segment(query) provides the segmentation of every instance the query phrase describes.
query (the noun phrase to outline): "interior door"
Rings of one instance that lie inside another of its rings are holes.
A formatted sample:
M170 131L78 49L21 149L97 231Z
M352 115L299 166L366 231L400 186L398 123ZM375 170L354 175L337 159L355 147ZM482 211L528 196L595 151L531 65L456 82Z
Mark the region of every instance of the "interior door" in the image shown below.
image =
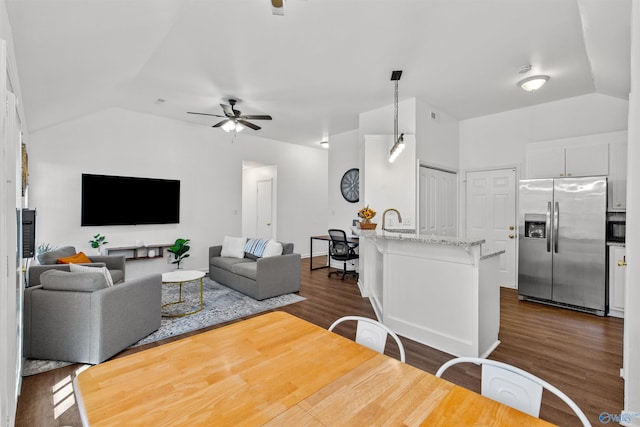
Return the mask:
M272 219L272 208L273 180L269 179L270 180L262 180L257 182L257 201L256 205L257 209L256 228L257 237L266 238L270 239L274 238L273 234Z
M499 268L499 286L515 288L516 284L516 243L517 239L516 220L516 169L499 169L495 170L467 172L466 195L466 207L467 238L471 240L483 239L487 242L483 246L483 253L505 250L504 254L500 255Z
M421 166L419 169L419 189L420 193L419 202L419 225L421 234L427 234L456 237L457 235L457 225L458 211L457 207L458 191L457 193L458 182L456 173Z

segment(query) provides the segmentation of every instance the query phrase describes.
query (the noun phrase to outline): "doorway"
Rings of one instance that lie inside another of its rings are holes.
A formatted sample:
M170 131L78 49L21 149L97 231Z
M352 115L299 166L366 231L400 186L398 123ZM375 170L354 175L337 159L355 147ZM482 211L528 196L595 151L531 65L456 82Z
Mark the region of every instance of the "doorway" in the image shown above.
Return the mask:
M500 255L498 283L503 287L516 288L516 244L517 240L516 217L516 172L515 168L466 172L466 223L467 239L472 240L483 239L487 241L483 246L483 253L505 250L504 254Z
M243 161L242 204L242 235L249 237L258 237L272 239L277 239L277 166L248 161Z
M273 179L259 180L257 184L256 201L256 237L269 239L273 239L272 216L272 195Z

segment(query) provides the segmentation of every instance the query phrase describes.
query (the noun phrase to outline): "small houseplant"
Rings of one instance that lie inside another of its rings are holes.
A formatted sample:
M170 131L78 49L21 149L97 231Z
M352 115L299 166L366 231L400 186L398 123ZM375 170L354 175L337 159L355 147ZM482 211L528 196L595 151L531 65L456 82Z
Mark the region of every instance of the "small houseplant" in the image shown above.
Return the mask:
M108 241L106 241L106 236L98 234L94 235L92 240L88 241L90 242L92 248L97 249L98 253L98 254L102 254L102 246L108 243Z
M191 255L187 253L190 249L190 246L187 244L191 241L188 239L179 238L174 242L175 243L166 250L173 254L174 259L171 264L177 264L177 269L180 269L180 265L182 261Z
M358 216L364 219L360 223L360 229L376 229L377 224L371 222L371 219L375 217L377 211L371 209L368 205L358 211Z

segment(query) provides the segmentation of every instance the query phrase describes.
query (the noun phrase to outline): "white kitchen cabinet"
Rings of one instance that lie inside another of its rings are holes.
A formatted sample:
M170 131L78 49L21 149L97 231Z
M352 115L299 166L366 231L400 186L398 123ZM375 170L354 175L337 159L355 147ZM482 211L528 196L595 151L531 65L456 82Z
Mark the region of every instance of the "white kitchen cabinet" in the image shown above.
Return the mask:
M609 149L608 144L604 143L603 144L559 146L551 147L541 147L529 150L527 153L527 177L532 178L572 177L609 175Z
M610 144L609 149L609 165L608 193L609 198L608 203L610 211L626 211L627 175L627 143L620 143Z
M527 174L528 178L547 178L564 176L565 170L565 149L561 146L556 147L539 148L527 152Z
M626 275L626 265L625 248L618 246L609 246L609 310L608 315L615 317L624 317L624 306Z
M605 176L609 174L609 148L608 144L597 144L571 147L565 147L565 176L571 177L590 176Z

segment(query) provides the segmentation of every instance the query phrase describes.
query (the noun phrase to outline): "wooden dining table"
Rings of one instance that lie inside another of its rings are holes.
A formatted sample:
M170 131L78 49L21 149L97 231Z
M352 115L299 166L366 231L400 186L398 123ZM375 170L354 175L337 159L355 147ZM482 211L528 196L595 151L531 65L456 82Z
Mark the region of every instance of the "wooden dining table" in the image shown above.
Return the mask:
M90 367L75 378L74 386L83 424L93 426L255 426L259 425L274 426L414 426L546 426L550 424L363 346L351 340L284 312L272 312Z

